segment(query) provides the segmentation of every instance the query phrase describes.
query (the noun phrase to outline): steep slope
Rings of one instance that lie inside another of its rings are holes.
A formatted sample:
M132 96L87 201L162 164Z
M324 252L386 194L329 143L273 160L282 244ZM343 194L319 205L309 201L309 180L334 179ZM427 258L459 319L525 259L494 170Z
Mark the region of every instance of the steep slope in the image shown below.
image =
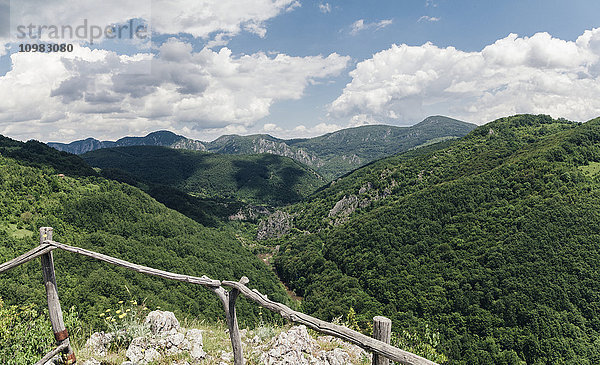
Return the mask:
M234 156L147 146L137 146L98 150L84 154L82 158L92 166L104 169L111 168L121 169L145 181L169 185L196 196L230 198L239 199L252 204L282 205L298 201L310 194L325 182L319 175L309 168L289 158L269 154L240 156Z
M77 176L97 176L97 173L91 168L80 158L71 154L57 151L40 142L33 140L23 143L0 135L0 156L9 157L19 160L20 163L35 167L52 167L59 173Z
M68 144L51 142L47 145L58 150L76 154L81 154L99 149L116 147L145 145L154 146L164 146L179 149L183 149L204 151L206 148L202 142L190 139L183 136L177 135L169 131L159 131L148 134L146 137L125 137L115 141L100 141L93 138L89 138L84 140L75 141Z
M23 161L1 155L0 160L0 261L4 262L25 252L38 244L37 229L41 226L52 226L55 230L55 240L104 253L140 264L175 272L198 276L205 275L220 279L237 279L246 274L253 285L281 300L286 301L286 294L271 270L245 248L232 229L223 226L219 229L207 228L160 204L140 190L128 185L94 176L84 177L60 176L61 171L50 167L30 167L31 155ZM198 315L211 320L222 317L222 310L210 291L200 287L153 278L65 252L55 252L57 279L63 309L75 305L86 321L101 326L103 322L99 316L106 308L115 308L119 300L145 301L149 308L161 306L185 315ZM45 296L38 262L32 262L0 276L0 296L8 306L34 302L43 307ZM257 320L255 309L242 302L241 316ZM44 146L49 154L58 152ZM20 142L10 141L17 149Z
M275 138L268 135L254 135L248 136L228 135L206 144L207 150L213 152L231 154L267 153L280 155L292 158L313 168L327 179L332 179L374 160L389 156L425 144L464 136L477 126L442 116L432 116L411 127L399 127L383 125L367 126L345 129L314 138L285 140Z
M328 319L342 315L353 306L365 326L373 315L384 314L392 318L397 329L410 328L425 332L432 328L441 333L441 349L455 364L600 363L600 352L597 340L600 332L600 275L597 269L600 260L600 119L580 124L543 116L522 115L499 120L478 128L462 139L442 149L431 148L429 153L397 156L375 162L336 181L305 202L291 208L296 231L273 244L282 244L275 263L280 276L300 295L305 297L304 310Z

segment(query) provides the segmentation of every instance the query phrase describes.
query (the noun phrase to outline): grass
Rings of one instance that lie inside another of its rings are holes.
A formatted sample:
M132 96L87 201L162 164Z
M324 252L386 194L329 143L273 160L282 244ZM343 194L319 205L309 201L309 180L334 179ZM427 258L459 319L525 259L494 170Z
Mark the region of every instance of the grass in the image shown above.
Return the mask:
M578 167L587 175L590 176L595 176L599 174L600 172L600 162L591 162L587 165Z
M13 223L6 223L4 224L0 224L0 229L4 229L8 234L14 238L20 239L25 238L30 238L34 233L33 231L22 228L19 228L17 224Z

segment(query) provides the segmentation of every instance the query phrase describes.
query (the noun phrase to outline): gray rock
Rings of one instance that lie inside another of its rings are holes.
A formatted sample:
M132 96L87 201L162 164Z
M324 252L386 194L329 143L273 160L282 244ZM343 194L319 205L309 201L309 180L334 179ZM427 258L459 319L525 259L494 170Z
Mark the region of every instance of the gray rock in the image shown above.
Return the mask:
M272 214L265 220L263 220L259 223L257 235L257 240L262 240L272 238L278 238L288 233L291 229L293 225L293 217L288 213L281 211L277 211Z
M269 343L266 348L259 348L258 351L262 352L260 358L260 362L266 365L285 365L289 364L312 365L343 365L351 363L351 359L350 352L357 359L367 352L355 346L345 343L338 339L328 336L320 337L318 342L309 335L305 326L294 326L289 330L280 334ZM327 344L327 347L334 346L339 346L330 351L323 351L319 343Z
M186 338L189 342L191 346L190 352L190 356L191 356L193 360L200 360L205 358L206 354L203 350L203 344L202 331L197 329L191 329L186 332Z
M156 310L149 313L146 318L145 323L149 325L151 330L154 335L175 330L175 334L180 328L180 325L173 312L164 311L160 311Z
M102 356L106 356L107 347L113 339L114 337L112 333L97 332L92 334L85 344L84 349L95 355Z

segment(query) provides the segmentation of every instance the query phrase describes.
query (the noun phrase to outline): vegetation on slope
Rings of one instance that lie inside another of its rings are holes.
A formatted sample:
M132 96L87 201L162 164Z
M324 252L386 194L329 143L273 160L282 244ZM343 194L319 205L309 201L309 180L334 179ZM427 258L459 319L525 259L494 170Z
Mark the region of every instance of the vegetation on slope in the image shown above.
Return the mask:
M324 183L323 179L311 169L289 158L267 154L240 156L233 156L149 146L138 146L109 149L103 149L83 154L82 158L92 166L104 169L113 168L125 171L137 178L151 183L167 185L199 197L224 198L241 200L254 204L281 205L299 201L311 193Z
M478 128L463 139L443 149L410 158L401 155L375 162L346 176L291 209L295 216L296 233L280 240L281 250L274 263L280 275L299 295L304 296L303 310L325 318L334 318L353 308L363 326L375 315L383 314L392 318L395 328L407 328L424 332L427 326L440 331L441 350L456 364L532 364L563 363L594 364L600 362L600 273L600 176L597 168L600 157L600 119L581 124L540 116L522 115L501 119ZM336 203L351 196L364 203L343 219L331 213Z
M91 138L72 142L68 144L58 143L49 143L50 146L59 150L77 154L81 154L100 149L129 146L138 146L142 145L167 147L211 152L215 153L241 155L268 153L291 158L310 167L329 180L340 176L369 162L430 143L464 136L477 126L442 116L431 116L419 123L409 127L400 127L385 125L373 125L344 129L313 138L283 140L266 134L248 135L250 136L230 135L222 136L211 142L201 142L183 137L167 131L154 132L144 137L127 137L114 141L101 141Z
M244 275L250 278L250 284L280 301L288 300L285 292L272 271L245 248L231 227L207 228L158 203L145 193L134 187L95 176L83 177L58 176L59 170L49 167L32 167L26 162L2 156L0 158L0 261L4 262L25 252L38 244L38 227L53 226L55 240L103 253L143 265L195 276L207 275L216 279L238 279ZM214 319L223 317L223 311L213 294L205 288L194 285L169 281L146 276L73 254L54 251L57 280L63 309L75 305L86 322L102 326L99 315L107 308L114 307L119 300L135 300L181 313ZM7 305L33 303L43 307L45 298L39 263L35 261L0 275L0 296ZM258 309L242 300L240 309L241 317L253 321L258 319ZM46 147L46 153L52 154L57 152Z
M177 135L169 131L157 131L142 137L125 137L115 141L100 141L93 138L89 138L72 142L67 144L63 143L48 143L49 146L58 150L76 154L81 154L103 148L108 148L130 146L148 145L153 146L162 146L181 149L198 150L205 150L206 148L202 142L190 139L180 135Z
M464 136L477 126L442 116L432 116L413 126L407 127L400 127L384 125L373 125L344 129L313 138L284 140L267 135L257 135L243 136L235 135L223 136L212 142L206 143L207 151L226 154L272 153L293 158L313 168L327 179L336 178L369 162L405 151L435 141L458 138Z

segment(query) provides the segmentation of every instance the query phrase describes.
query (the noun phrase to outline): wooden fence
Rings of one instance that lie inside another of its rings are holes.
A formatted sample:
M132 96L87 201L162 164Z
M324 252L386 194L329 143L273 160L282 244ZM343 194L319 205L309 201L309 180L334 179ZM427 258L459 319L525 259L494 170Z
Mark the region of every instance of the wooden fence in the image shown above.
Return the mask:
M374 338L342 326L324 321L294 310L280 303L272 301L265 295L246 286L250 280L244 276L238 282L213 280L205 276L196 277L168 272L131 263L120 259L53 241L52 236L53 230L49 227L41 227L40 232L40 245L19 257L0 265L0 274L36 258L41 257L42 273L47 295L50 319L57 344L56 348L41 359L36 365L42 365L57 354L62 353L68 365L77 362L69 340L69 335L64 323L56 285L52 250L58 249L90 257L141 273L168 279L201 285L216 293L224 308L231 341L235 365L244 365L241 340L236 314L235 303L240 294L261 306L279 314L290 321L304 325L318 332L336 337L357 345L373 353L373 364L386 365L392 360L407 365L437 365L432 361L390 345L391 320L379 316L374 318Z

